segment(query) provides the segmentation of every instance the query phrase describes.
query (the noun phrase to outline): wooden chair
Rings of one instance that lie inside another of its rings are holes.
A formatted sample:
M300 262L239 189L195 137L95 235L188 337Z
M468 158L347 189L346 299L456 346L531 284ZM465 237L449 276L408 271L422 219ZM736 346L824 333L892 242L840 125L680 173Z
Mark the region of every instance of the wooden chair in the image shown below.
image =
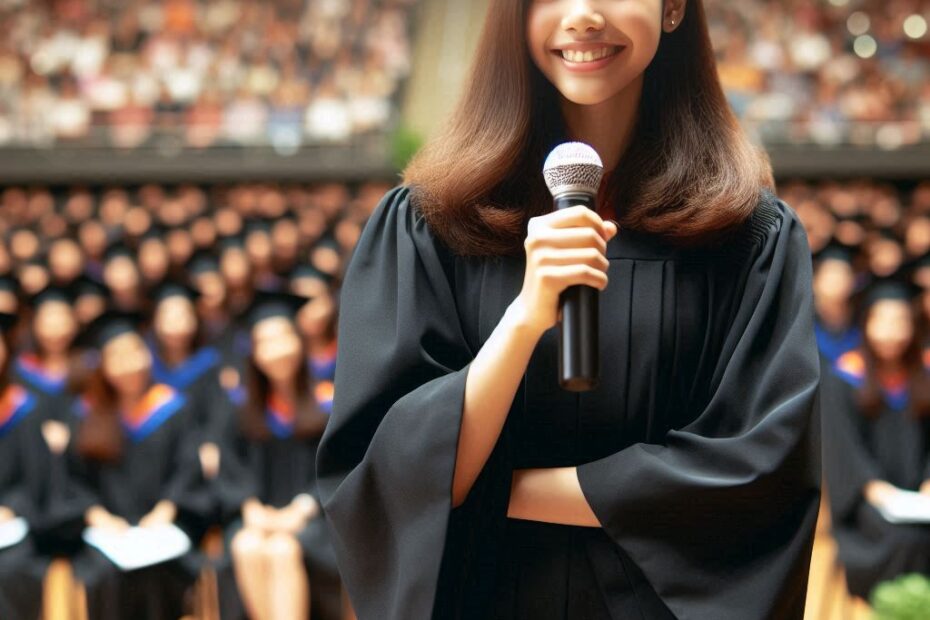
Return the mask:
M806 607L805 620L869 620L872 610L866 601L849 593L843 567L839 560L837 544L831 533L829 507L824 492L821 502L813 548Z
M43 620L88 620L86 604L86 595L82 584L75 579L71 563L65 559L59 558L52 561L43 581Z

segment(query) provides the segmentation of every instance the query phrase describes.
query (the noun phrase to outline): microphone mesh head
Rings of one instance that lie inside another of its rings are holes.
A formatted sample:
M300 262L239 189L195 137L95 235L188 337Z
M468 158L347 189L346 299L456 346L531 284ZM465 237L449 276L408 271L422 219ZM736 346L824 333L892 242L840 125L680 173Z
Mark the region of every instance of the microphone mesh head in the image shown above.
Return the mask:
M545 161L543 173L547 186L554 197L571 188L597 195L603 175L603 164L597 152L590 145L580 142L566 142L553 149Z

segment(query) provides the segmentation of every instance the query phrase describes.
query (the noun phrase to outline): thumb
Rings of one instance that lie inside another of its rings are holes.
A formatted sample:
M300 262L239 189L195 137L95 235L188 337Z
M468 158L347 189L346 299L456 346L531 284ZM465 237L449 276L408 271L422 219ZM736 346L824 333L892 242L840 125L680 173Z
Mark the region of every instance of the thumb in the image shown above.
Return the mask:
M619 231L619 224L615 220L609 219L604 221L604 229L608 235L608 239L613 238Z

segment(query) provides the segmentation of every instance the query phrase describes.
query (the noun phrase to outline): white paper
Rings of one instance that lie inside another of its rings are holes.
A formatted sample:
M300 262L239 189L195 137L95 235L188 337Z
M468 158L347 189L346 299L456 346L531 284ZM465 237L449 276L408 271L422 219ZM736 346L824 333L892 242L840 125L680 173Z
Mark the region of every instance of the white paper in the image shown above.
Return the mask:
M4 549L15 545L24 540L29 530L28 525L24 518L18 517L5 522L0 523L0 549Z
M84 530L83 540L98 550L123 571L128 571L162 563L184 555L191 547L191 542L184 532L175 526L169 525L145 528L131 527L121 532L91 527Z
M930 496L912 491L902 490L892 495L892 499L879 506L878 510L886 520L892 523L930 523Z

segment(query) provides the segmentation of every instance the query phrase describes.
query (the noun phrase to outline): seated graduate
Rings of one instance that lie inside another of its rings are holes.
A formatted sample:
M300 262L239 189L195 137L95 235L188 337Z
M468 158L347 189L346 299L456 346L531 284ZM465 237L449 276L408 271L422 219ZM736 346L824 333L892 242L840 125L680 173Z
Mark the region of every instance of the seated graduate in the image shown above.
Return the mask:
M16 357L15 368L16 380L28 388L45 402L42 410L52 419L65 421L73 397L70 391L70 383L73 366L73 343L80 327L74 309L74 295L71 288L50 285L44 288L31 298L32 317L30 322L33 350L23 351Z
M232 570L220 571L220 591L224 609L231 608L229 575L232 571L246 609L252 618L306 618L337 619L341 617L341 586L330 541L329 527L320 510L315 475L316 449L328 418L314 398L314 381L306 362L306 353L294 322L296 312L308 299L286 293L258 292L246 315L252 342L252 352L247 361L243 385L229 390L238 415L230 415L221 445L219 484L222 510L230 522L225 531L233 563Z
M869 287L862 306L864 345L841 356L824 376L821 397L825 483L829 498L833 531L839 547L839 559L844 566L850 593L866 599L876 584L910 571L930 574L930 528L926 525L888 522L879 510L904 490L930 494L930 379L923 368L913 305L913 287L892 279L880 279Z
M819 350L832 364L843 354L861 345L862 338L861 331L854 321L852 299L856 286L856 276L853 266L853 255L837 243L827 247L818 254L813 279L816 313L814 326Z
M250 340L243 324L239 319L248 307L254 296L254 271L245 248L244 237L240 234L232 234L219 239L219 263L220 275L224 283L225 291L225 309L233 319L229 327L228 344L222 348L226 354L223 365L242 371L242 360L249 355Z
M150 224L148 228L141 236L138 246L138 267L144 289L149 290L154 289L169 276L171 265L170 256L165 238L167 232L164 226L157 224Z
M296 323L308 354L308 362L312 375L315 379L315 396L322 409L327 413L331 413L334 394L334 384L338 343L337 339L338 295L333 289L334 277L302 262L290 275L290 291L294 294L310 298L299 310L296 317Z
M20 384L10 382L10 364L13 353L11 331L16 322L16 315L0 312L0 531L13 526L13 522L20 518L30 522L35 515L36 497L40 495L45 481L41 471L27 465L37 465L36 459L25 460L29 453L20 449L30 430L29 420L35 416L36 397ZM29 535L14 544L0 547L0 618L37 618L41 607L42 580L48 563L36 552Z
M109 292L109 306L124 312L143 312L146 299L144 292L142 278L133 250L121 239L117 239L108 244L102 259L102 271L101 280Z
M84 394L74 409L72 440L68 451L71 486L81 490L86 526L109 532L126 532L128 527L155 528L172 523L184 528L186 523L203 519L201 497L202 477L189 430L195 420L183 393L152 378L152 356L138 328L139 315L109 310L95 320L81 338L96 347L100 354L99 367L90 375ZM176 618L183 615L185 595L197 577L198 566L186 556L123 572L96 548L88 546L74 558L75 574L86 585L89 616L96 619L121 618Z
M88 325L105 311L107 307L108 292L104 284L85 275L77 279L74 284L74 306L75 314L82 328Z
M220 394L218 372L221 359L219 351L215 347L204 344L204 338L200 326L195 304L200 295L198 291L184 284L169 281L163 283L154 290L151 347L153 355L152 375L155 381L168 385L184 393L188 399L201 427L205 427L209 421L212 404Z
M223 366L231 364L236 357L233 342L235 326L226 308L226 284L220 271L218 259L210 252L202 250L193 255L186 267L191 285L198 293L195 304L198 317L205 338L208 344L219 351Z

